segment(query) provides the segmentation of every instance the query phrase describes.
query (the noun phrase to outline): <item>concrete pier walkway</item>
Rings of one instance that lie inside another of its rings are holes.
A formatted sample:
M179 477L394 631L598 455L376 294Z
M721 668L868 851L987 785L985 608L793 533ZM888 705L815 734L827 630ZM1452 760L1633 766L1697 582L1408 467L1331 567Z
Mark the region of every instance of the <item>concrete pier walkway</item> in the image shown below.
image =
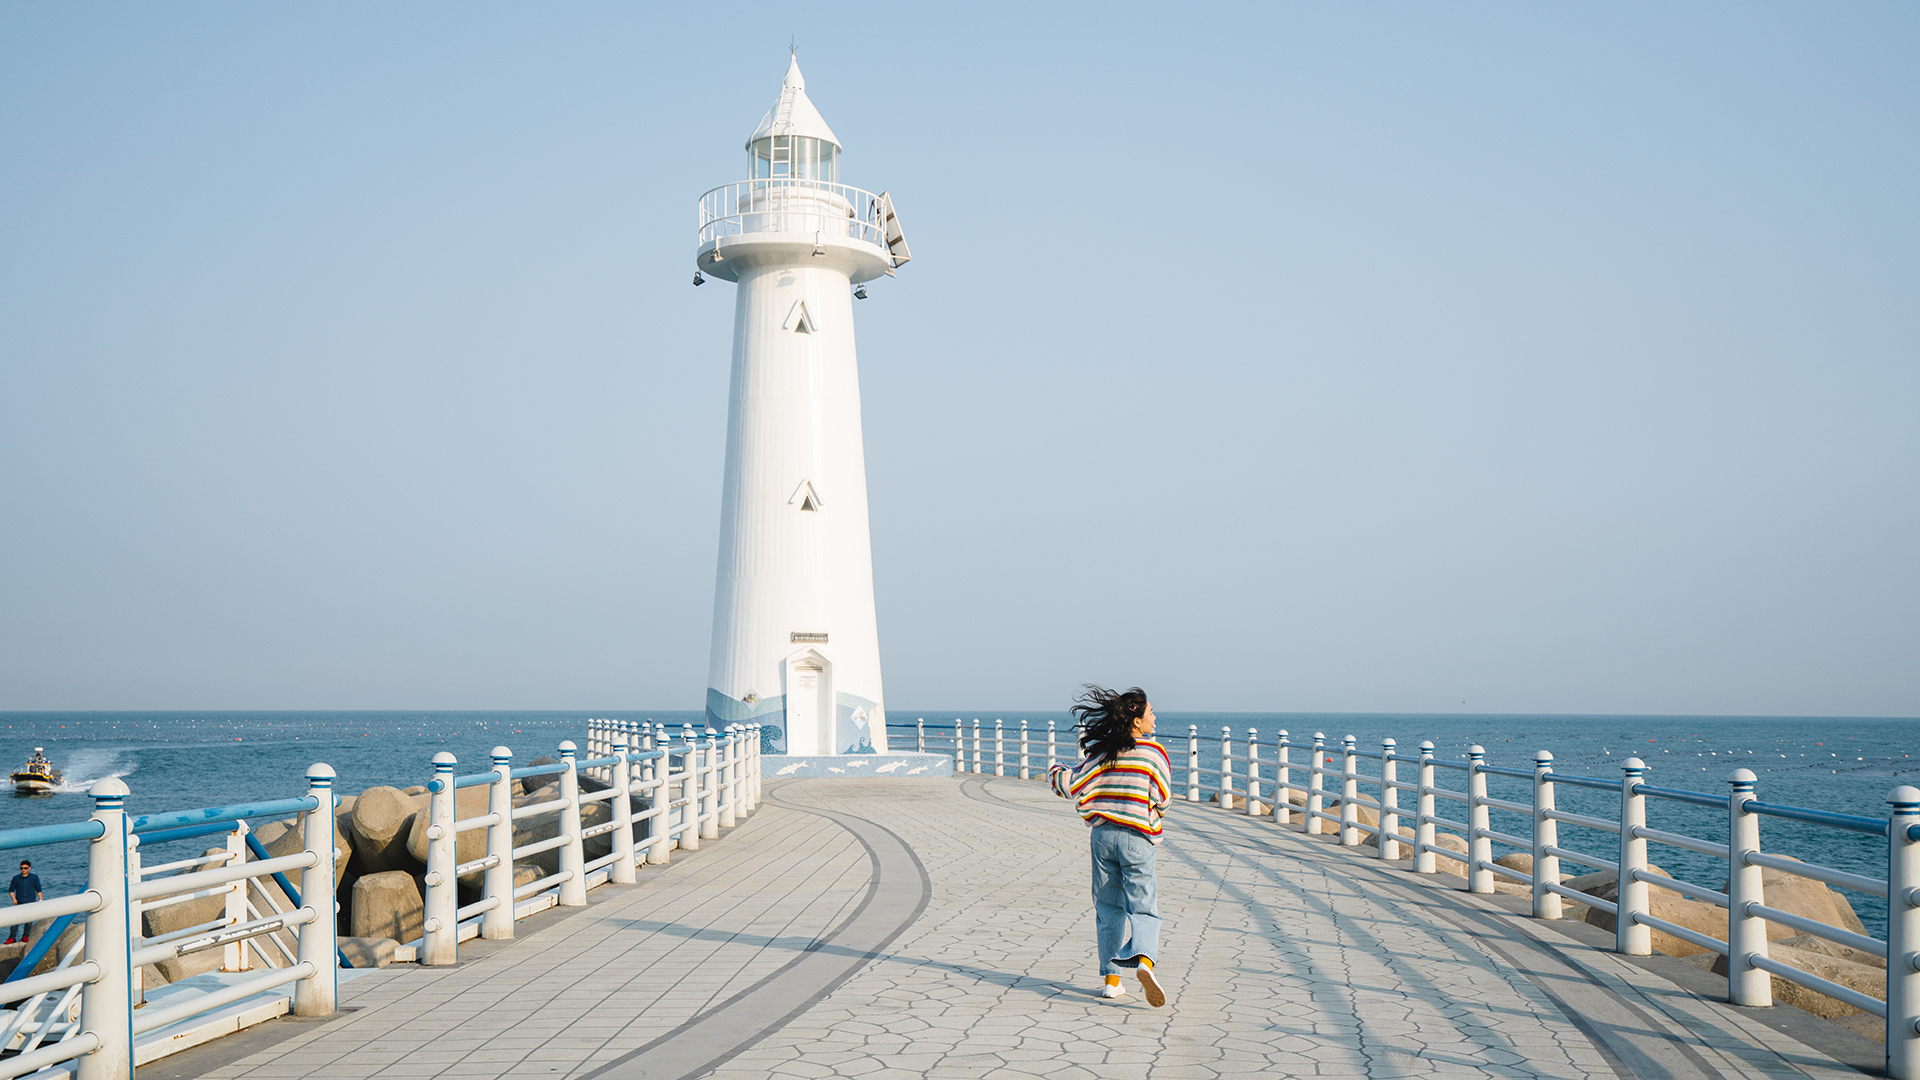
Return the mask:
M343 1015L320 1022L280 1020L140 1069L141 1080L186 1077L250 1080L539 1077L571 1080L704 1077L1246 1077L1853 1077L1880 1047L1787 1009L1738 1009L1712 999L1714 980L1673 961L1630 962L1595 944L1612 936L1516 917L1517 904L1464 895L1458 877L1417 877L1298 830L1196 804L1176 804L1158 856L1167 1008L1148 1008L1135 984L1119 1003L1098 999L1084 825L1037 781L964 777L947 780L801 780L768 784L762 808L741 827L662 868L644 868L639 885L596 889L587 908L554 911L523 924L514 942L465 944L457 968L384 968L342 984Z

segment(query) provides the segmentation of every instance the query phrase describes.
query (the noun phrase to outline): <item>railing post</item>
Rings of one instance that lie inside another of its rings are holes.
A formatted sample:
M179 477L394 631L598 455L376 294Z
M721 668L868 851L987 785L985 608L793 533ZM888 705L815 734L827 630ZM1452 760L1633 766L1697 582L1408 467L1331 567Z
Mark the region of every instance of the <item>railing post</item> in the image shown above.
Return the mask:
M680 775L680 797L672 801L682 802L680 826L676 837L679 848L684 851L698 850L700 841L700 831L698 824L699 793L698 784L700 773L698 766L697 747L690 739L683 739L684 747L681 754L682 768Z
M102 907L86 916L85 960L99 964L99 979L82 985L80 1023L83 1035L92 1034L98 1041L94 1049L76 1060L77 1080L131 1080L133 1060L130 975L131 939L127 882L127 855L129 840L124 804L129 788L115 777L96 782L88 792L95 802L92 820L102 822L104 834L89 844L88 887L103 898Z
M1619 872L1616 891L1616 950L1624 954L1644 956L1651 954L1651 930L1635 917L1649 912L1648 886L1639 876L1645 872L1647 861L1646 839L1639 832L1645 825L1645 799L1636 789L1644 776L1646 765L1641 759L1632 756L1622 765L1623 773L1619 853Z
M130 834L126 854L128 895L129 952L137 951L146 944L142 931L143 921L142 912L143 904L131 896L132 887L143 881L141 843L141 837ZM134 1008L146 1005L144 990L144 975L142 969L129 967L129 997ZM23 1003L16 1003L16 1008L24 1007Z
M732 762L733 796L736 823L742 820L747 814L749 807L746 791L748 787L748 750L745 726L733 725L734 748L731 752Z
M1019 768L1019 778L1023 780L1031 779L1031 774L1029 756L1029 734L1028 721L1023 718L1020 723L1018 762Z
M751 803L749 809L756 809L762 797L762 749L763 735L762 724L752 724L750 749L752 768Z
M303 906L312 909L317 917L300 928L296 955L301 963L313 965L309 976L294 982L292 1014L307 1017L332 1015L336 1011L338 971L335 824L334 769L323 763L316 763L307 770L308 794L318 799L318 807L303 814L305 849L315 855L314 863L303 870L300 885Z
M1764 904L1763 868L1749 863L1746 856L1760 851L1759 815L1747 812L1744 805L1755 798L1756 774L1742 767L1731 774L1728 895L1729 902L1728 959L1729 998L1735 1005L1772 1006L1771 974L1753 965L1752 958L1768 955L1765 920L1750 913L1750 905ZM1890 933L1893 895L1890 878L1889 897ZM1889 976L1888 993L1892 994L1892 980ZM1893 1016L1890 995L1888 1017ZM1636 758L1629 765L1640 764Z
M586 906L586 889L577 763L577 747L572 741L563 741L558 748L564 770L560 774L560 793L564 803L560 811L558 829L567 842L559 848L559 868L571 876L559 886L558 905L571 907Z
M953 739L954 759L953 770L956 776L965 772L966 761L963 722L959 717L954 722L954 734Z
M731 800L734 805L734 820L736 825L746 819L748 808L744 798L747 785L748 753L744 725L731 725L733 745L729 752L731 789Z
M632 823L632 772L630 760L632 737L621 730L612 749L618 759L612 767L612 786L615 793L611 800L612 820L615 827L612 834L612 851L614 858L610 868L609 882L613 884L633 884L637 882L636 867L637 862Z
M1432 874L1437 871L1436 856L1432 849L1435 837L1433 818L1435 813L1435 786L1434 743L1424 739L1419 748L1414 857L1416 874Z
M248 859L248 849L245 839L250 830L246 822L239 820L225 836L225 845L228 856L225 866L239 866ZM229 927L247 921L248 883L241 881L225 897L225 914ZM248 941L240 941L223 946L222 971L237 972L250 969ZM137 934L140 927L136 910L130 912L130 924ZM136 971L135 998L139 1000L141 992ZM140 880L137 872L131 872L129 876L132 881ZM137 845L132 858L139 858Z
M457 963L455 914L457 910L455 873L456 853L454 767L457 761L453 754L443 751L435 754L432 760L434 774L429 789L429 825L426 832L428 847L426 859L423 950L418 962L426 966L448 966Z
M923 754L926 752L926 741L925 722L924 717L917 718L916 725L916 752Z
M722 755L719 767L719 786L723 792L718 802L718 828L733 828L736 824L735 802L736 798L736 753L735 729L730 725L716 741Z
M701 802L699 810L701 839L717 839L719 835L719 820L717 812L718 785L717 740L710 736L706 739L702 759Z
M983 774L981 720L976 717L973 723L973 773L978 774Z
M1290 787L1291 783L1290 742L1289 731L1281 729L1276 740L1276 770L1274 796L1274 818L1277 824L1290 824L1291 818Z
M1379 858L1388 862L1399 859L1399 826L1397 777L1396 740L1388 736L1382 740L1381 770L1380 813L1378 823L1380 831L1377 837Z
M1920 850L1912 831L1920 821L1920 789L1904 785L1891 790L1886 800L1890 805L1888 871L1888 947L1885 1048L1887 1073L1896 1080L1913 1080L1920 1075L1920 1032L1915 1029L1920 1013L1920 974L1915 967L1915 950L1920 947L1920 907L1916 907L1916 889L1920 889Z
M1002 719L996 718L994 726L994 741L995 759L994 776L1005 776L1004 731L1004 724Z
M497 746L491 749L490 757L495 779L489 784L488 803L492 823L487 827L487 851L489 856L497 858L497 863L484 871L484 890L487 897L494 900L494 906L482 915L481 937L490 940L505 940L514 937L513 854L511 751L506 746Z
M1047 721L1047 768L1049 776L1057 759L1056 725L1052 718Z
M1248 816L1253 816L1258 812L1260 793L1260 778L1258 768L1257 746L1258 732L1256 728L1249 727L1246 743L1247 755L1245 802L1245 811Z
M1232 733L1230 727L1223 726L1221 732L1218 801L1221 810L1231 810L1234 804L1233 774L1231 749Z
M1309 773L1309 789L1306 809L1305 832L1310 835L1318 835L1322 832L1320 815L1324 807L1324 732L1315 732L1310 752Z
M1350 734L1342 739L1342 780L1340 845L1345 846L1357 846L1359 842L1356 737Z
M1557 822L1552 815L1555 811L1555 792L1552 769L1553 755L1543 749L1535 754L1532 865L1532 910L1534 918L1557 919L1562 918L1562 898L1550 888L1560 884L1560 859L1554 852L1558 845Z
M1197 738L1197 725L1190 725L1188 736L1187 770L1188 774L1188 802L1199 802L1201 798L1198 743Z
M668 863L673 840L671 814L672 793L668 781L670 763L663 752L662 757L648 759L643 766L643 789L649 793L650 810L656 811L650 820L651 843L647 855L648 864L661 865ZM650 732L642 736L641 747L644 752L656 749L653 737Z
M1470 892L1485 894L1494 892L1495 874L1488 867L1492 860L1490 809L1487 804L1487 781L1484 771L1486 751L1478 744L1468 747L1468 796L1467 876Z

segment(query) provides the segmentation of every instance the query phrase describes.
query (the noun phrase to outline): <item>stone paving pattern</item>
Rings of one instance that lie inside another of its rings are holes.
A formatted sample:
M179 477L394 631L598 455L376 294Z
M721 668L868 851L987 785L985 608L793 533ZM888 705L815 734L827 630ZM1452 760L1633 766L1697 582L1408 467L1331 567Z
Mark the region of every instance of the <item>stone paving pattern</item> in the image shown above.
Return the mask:
M1099 999L1084 824L1040 782L969 776L935 780L801 780L768 784L764 804L738 828L626 886L594 890L589 908L529 926L515 942L466 946L457 968L390 967L343 985L343 1004L358 1010L324 1023L280 1021L140 1071L145 1074L255 1080L529 1076L589 1080L653 1077L1161 1077L1849 1077L1861 1074L1732 1007L1686 991L1631 963L1459 892L1460 878L1417 876L1291 828L1197 804L1175 804L1158 858L1167 1008L1148 1008L1136 984L1117 1003Z

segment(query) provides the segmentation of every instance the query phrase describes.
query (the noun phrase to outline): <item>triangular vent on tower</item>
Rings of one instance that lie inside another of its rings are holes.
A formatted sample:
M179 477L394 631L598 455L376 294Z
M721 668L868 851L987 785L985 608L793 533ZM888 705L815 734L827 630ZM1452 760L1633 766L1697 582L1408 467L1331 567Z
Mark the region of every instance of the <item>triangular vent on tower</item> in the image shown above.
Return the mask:
M810 334L816 332L816 326L804 301L797 301L792 310L783 328L792 332Z
M818 494L809 480L803 480L790 499L788 504L796 506L802 511L813 512L822 509L824 505Z

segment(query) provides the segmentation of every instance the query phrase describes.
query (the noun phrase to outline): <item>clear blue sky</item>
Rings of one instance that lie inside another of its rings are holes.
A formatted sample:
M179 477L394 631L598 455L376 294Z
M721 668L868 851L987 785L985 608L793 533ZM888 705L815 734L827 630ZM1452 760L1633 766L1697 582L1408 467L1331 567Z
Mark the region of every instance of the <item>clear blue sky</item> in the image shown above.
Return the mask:
M743 175L742 142L775 96L794 39L813 99L846 144L844 179L895 195L917 258L857 309L883 662L891 710L1057 708L1082 680L1144 684L1167 710L1920 714L1920 7L1909 3L1637 5L948 5L938 11L781 5L12 5L0 17L0 708L700 708L705 684L726 412L731 286L690 287L697 196Z

